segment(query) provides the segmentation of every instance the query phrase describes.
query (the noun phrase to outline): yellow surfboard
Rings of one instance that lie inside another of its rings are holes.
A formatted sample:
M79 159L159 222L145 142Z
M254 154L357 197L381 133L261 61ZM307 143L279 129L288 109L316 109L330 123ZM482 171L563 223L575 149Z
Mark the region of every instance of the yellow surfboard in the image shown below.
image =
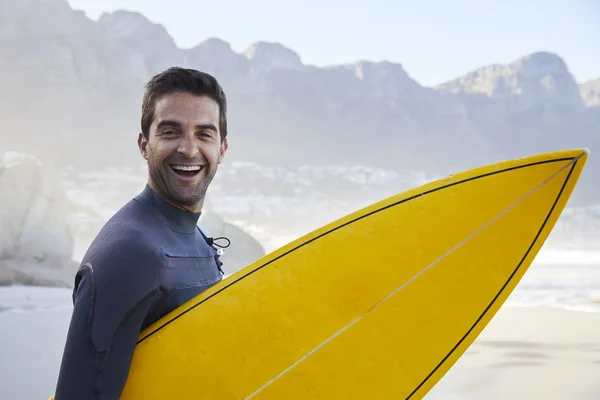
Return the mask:
M587 160L588 151L576 149L512 160L464 172L393 196L353 213L296 240L244 268L165 317L141 333L122 399L421 399L468 348L512 292L542 246L568 200Z

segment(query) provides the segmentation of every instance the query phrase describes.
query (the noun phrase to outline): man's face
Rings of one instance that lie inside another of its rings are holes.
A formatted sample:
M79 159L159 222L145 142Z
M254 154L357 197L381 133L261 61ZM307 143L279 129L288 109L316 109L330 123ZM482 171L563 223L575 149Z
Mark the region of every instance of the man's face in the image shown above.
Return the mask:
M150 127L148 140L140 133L138 143L141 153L148 163L149 175L149 186L171 204L192 212L197 212L201 210L206 192L227 149L227 140L221 141L219 127L219 106L214 100L206 96L196 96L191 94L178 92L160 97L156 103L154 118Z

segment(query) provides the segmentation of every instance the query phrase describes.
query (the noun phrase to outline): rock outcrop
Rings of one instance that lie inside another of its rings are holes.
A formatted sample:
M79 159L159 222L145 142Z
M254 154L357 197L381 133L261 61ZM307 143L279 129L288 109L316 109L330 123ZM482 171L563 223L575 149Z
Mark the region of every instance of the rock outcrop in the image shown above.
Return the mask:
M71 287L78 264L71 259L73 248L73 240L67 224L66 198L60 186L59 176L52 169L34 160L26 159L7 161L0 166L0 285L13 284L23 284Z
M200 69L217 77L218 77L226 93L235 90L242 93L246 93L250 91L247 78L250 70L247 59L241 54L235 53L229 43L217 38L210 38L202 42L192 48L183 50L186 60L185 65Z
M229 239L230 243L229 247L225 248L225 252L220 258L223 262L222 268L226 275L230 275L250 264L265 255L265 251L261 244L250 235L240 228L226 221L217 214L213 212L207 211L202 214L199 221L200 228L208 235L214 238L223 237ZM217 240L216 243L223 245L227 244L227 240Z
M600 107L600 78L595 80L590 80L583 83L579 86L582 99L584 103L587 107Z
M299 69L304 66L299 55L292 50L278 43L262 42L258 42L249 46L244 53L245 58L250 61L252 67L260 70L281 69Z
M492 65L481 68L464 76L436 87L438 89L458 93L483 94L492 99L505 99L508 111L517 113L540 107L559 106L579 111L585 107L579 92L579 87L570 73L564 60L555 54L544 52L538 52L526 56L506 65Z
M108 75L111 79L113 85L123 83L130 87L133 83L140 89L149 77L156 73L175 65L185 65L185 56L162 25L150 22L147 18L137 12L121 11L116 11L111 13L105 13L98 19L97 26L104 41L111 46L108 49L110 58L103 58Z

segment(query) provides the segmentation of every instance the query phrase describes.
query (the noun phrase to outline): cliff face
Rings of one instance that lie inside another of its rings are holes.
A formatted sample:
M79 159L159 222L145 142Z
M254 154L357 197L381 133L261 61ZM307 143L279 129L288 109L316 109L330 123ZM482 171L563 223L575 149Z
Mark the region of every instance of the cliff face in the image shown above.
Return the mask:
M583 83L579 86L581 96L585 106L590 107L600 107L600 78L595 80L590 80Z

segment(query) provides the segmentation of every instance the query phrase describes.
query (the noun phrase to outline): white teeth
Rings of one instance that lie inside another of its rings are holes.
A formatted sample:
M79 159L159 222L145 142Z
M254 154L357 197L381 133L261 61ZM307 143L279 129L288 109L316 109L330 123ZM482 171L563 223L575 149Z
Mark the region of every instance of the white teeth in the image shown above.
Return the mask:
M198 171L202 168L199 166L191 166L177 165L173 165L172 168L176 170L189 171Z

